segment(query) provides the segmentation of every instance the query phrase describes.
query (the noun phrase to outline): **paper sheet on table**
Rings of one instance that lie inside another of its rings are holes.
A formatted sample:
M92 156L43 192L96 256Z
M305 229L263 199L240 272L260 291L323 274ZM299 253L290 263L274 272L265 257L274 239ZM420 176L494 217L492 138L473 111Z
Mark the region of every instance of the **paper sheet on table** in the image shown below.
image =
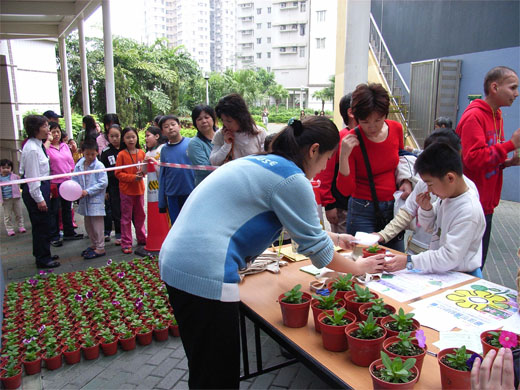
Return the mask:
M297 262L299 261L308 260L309 258L301 254L293 252L291 244L290 245L282 247L282 248L280 252L286 257L290 260L293 261ZM343 249L340 247L335 246L334 248L335 252Z
M362 232L357 232L355 235L356 243L360 244L361 245L365 245L369 246L373 245L377 243L380 237L378 235Z
M428 310L418 309L410 311L415 314L414 318L423 326L431 328L440 332L443 331L451 331L454 327L452 319L449 315L440 313L433 313Z
M481 354L483 353L482 345L480 339L480 333L473 331L441 331L439 334L439 340L432 344L437 347L441 350L447 348L459 348L464 345L468 349Z
M479 280L410 304L421 313L427 313L432 328L439 330L446 330L444 322L448 321L451 327L456 327L466 330L494 329L508 324L514 326L517 322L515 315L518 315L517 295L516 291L485 280Z
M385 272L380 279L367 284L368 287L376 291L384 294L400 302L405 302L432 292L458 284L473 278L473 276L464 273L456 272L434 273L436 274L423 273L417 270L408 271L407 269L389 274Z

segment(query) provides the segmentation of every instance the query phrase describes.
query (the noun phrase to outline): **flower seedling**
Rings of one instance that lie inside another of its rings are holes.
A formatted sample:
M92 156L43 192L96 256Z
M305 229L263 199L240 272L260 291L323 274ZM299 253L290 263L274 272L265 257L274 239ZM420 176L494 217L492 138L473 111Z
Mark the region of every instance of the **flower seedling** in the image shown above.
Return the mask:
M416 364L416 359L410 358L403 362L401 358L399 357L392 359L388 356L385 352L381 351L381 358L383 366L379 369L374 369L373 374L378 378L386 382L395 383L406 383L411 381L415 378L416 374L411 371L412 367Z
M363 302L365 303L370 301L371 299L375 298L375 295L371 293L368 287L363 288L360 286L356 284L354 287L357 295L352 299L357 302Z
M331 315L327 313L326 312L326 316L323 320L324 323L328 325L335 326L342 326L346 325L350 322L349 319L345 318L344 317L347 312L347 310L343 308L337 309L339 308L334 308L333 310L333 314Z
M375 321L372 313L370 313L366 321L359 322L359 329L353 332L352 336L361 339L376 339L383 336L383 330Z
M494 347L499 348L503 347L505 348L509 348L513 350L520 348L518 337L514 332L504 331L494 332L490 330L489 335L485 341Z
M96 344L96 343L91 335L85 335L83 338L83 347L90 348L90 347L94 347Z
M423 349L425 345L423 338L419 339L411 336L411 332L400 332L398 336L399 341L387 347L390 352L391 352L401 356L414 356L422 354L424 351ZM415 345L412 341L414 340L418 340L419 346Z
M155 329L160 330L166 328L166 324L160 319L159 320L158 318L153 321L154 327Z
M104 339L105 343L112 343L114 340L114 336L109 329L104 329L98 334Z
M373 244L375 245L372 245L367 248L366 249L367 252L371 253L376 254L382 249L378 244Z
M291 290L285 293L284 292L284 297L281 302L292 304L298 304L302 303L302 300L303 292L300 291L301 287L302 287L301 284L297 284L299 285L294 286Z
M345 275L340 275L331 286L334 289L341 291L352 291L353 289L352 285L353 283L353 279L352 281L353 274L349 273Z
M413 331L413 323L412 319L415 313L408 313L406 314L402 308L399 308L398 313L390 314L390 316L394 321L387 323L385 326L392 330L401 332L404 331Z
M78 349L78 345L75 339L70 338L69 337L65 343L65 344L67 352L70 352L75 351Z
M24 339L23 341L25 345L26 350L24 360L29 362L37 360L39 356L40 348L37 343L35 338L33 336L32 338L28 340Z
M17 363L16 359L10 359L3 369L5 372L2 377L8 378L13 377L17 375L21 372L21 368L20 367Z
M334 309L337 305L337 302L335 298L337 293L337 290L333 290L327 295L313 295L312 297L318 301L320 301L319 302L316 307L323 310L330 310Z
M470 361L472 355L466 352L466 346L462 346L462 347L454 349L454 353L447 354L442 358L442 362L448 366L454 369L461 371L470 371L473 364L474 358Z
M372 313L375 317L384 317L390 314L390 309L387 308L382 298L376 298L371 300L372 303L373 301L373 305L365 310L365 314L368 315L368 313Z

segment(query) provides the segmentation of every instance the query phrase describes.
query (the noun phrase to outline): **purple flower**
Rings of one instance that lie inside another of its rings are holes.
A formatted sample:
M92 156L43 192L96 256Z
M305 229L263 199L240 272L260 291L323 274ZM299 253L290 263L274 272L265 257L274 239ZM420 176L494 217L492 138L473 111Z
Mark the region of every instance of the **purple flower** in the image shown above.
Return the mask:
M34 279L29 279L28 282L30 285L34 287L35 286L38 284L38 280Z
M120 279L124 278L125 274L124 272L118 272L117 275L117 277L121 278Z
M93 297L93 293L92 291L88 291L86 294L86 298L89 299Z
M466 364L470 371L471 371L472 368L474 363L477 358L481 360L482 363L482 357L477 353L473 353L470 358L466 361Z
M316 293L317 295L326 296L330 295L330 290L326 288L322 288L324 289L320 289L316 290Z
M113 300L112 303L115 307L116 306L120 305L120 302L116 300Z
M47 272L44 270L40 270L39 273L40 276L42 276L46 274Z
M108 259L107 264L107 265L111 265L112 263L112 259Z
M513 348L517 346L518 342L518 338L516 334L508 331L501 331L499 338L499 341L502 346L506 348Z
M40 334L47 328L45 327L47 326L43 325L38 329L38 333Z
M146 292L143 293L144 296L148 296L149 294Z
M79 302L83 300L82 296L79 294L77 294L74 296L75 300Z
M23 339L23 344L29 344L33 341L37 339L34 337L32 337L28 339Z
M139 312L143 307L143 302L139 299L137 299L135 303L136 308Z
M415 334L415 338L416 338L420 347L423 348L426 346L426 338L423 330L419 329L421 330L417 330Z

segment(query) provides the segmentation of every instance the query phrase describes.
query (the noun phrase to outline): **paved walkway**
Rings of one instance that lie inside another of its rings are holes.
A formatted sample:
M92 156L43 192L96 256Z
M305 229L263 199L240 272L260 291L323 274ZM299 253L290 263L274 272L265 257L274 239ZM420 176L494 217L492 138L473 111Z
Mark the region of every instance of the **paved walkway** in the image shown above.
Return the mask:
M187 361L179 338L170 337L167 342L155 342L145 347L139 346L132 352L119 351L115 356L98 358L92 361L84 361L76 365L63 367L53 372L43 369L41 375L23 376L23 389L152 389L187 388ZM515 289L514 278L520 263L515 253L520 244L520 203L502 201L495 213L490 251L484 274L487 279ZM8 238L2 226L0 253L6 283L22 281L37 272L32 255L32 251L29 219L26 213L28 233ZM296 364L241 383L241 389L278 389L329 388L321 380L301 364ZM112 242L107 244L107 257L86 261L78 255L90 242L85 239L80 241L65 242L63 247L52 249L52 253L59 255L62 266L55 271L59 273L81 270L91 266L96 267L104 265L109 257L118 262L132 260L136 255L125 255ZM264 364L268 365L284 361L279 348L270 338L262 333ZM251 367L255 367L255 355L251 350L254 346L252 326L249 322L248 329ZM84 232L82 225L82 217L77 217L80 227L77 232ZM4 215L0 210L0 221Z

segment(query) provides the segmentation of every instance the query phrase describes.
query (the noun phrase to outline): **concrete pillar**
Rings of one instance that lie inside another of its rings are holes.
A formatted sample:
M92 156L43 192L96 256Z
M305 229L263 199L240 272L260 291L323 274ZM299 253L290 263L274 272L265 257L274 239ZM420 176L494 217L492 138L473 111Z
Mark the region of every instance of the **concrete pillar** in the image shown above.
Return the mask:
M84 115L90 115L90 102L89 97L88 78L88 74L86 53L84 31L84 20L82 16L78 20L79 43L80 59L81 80L82 88L83 114Z
M63 112L66 128L67 133L69 138L73 138L72 130L71 111L69 91L68 65L67 63L66 48L65 37L59 37L59 53L61 68L62 92L62 96Z
M103 29L105 70L105 78L106 100L107 113L116 113L115 89L114 74L113 49L110 14L110 0L102 0Z

